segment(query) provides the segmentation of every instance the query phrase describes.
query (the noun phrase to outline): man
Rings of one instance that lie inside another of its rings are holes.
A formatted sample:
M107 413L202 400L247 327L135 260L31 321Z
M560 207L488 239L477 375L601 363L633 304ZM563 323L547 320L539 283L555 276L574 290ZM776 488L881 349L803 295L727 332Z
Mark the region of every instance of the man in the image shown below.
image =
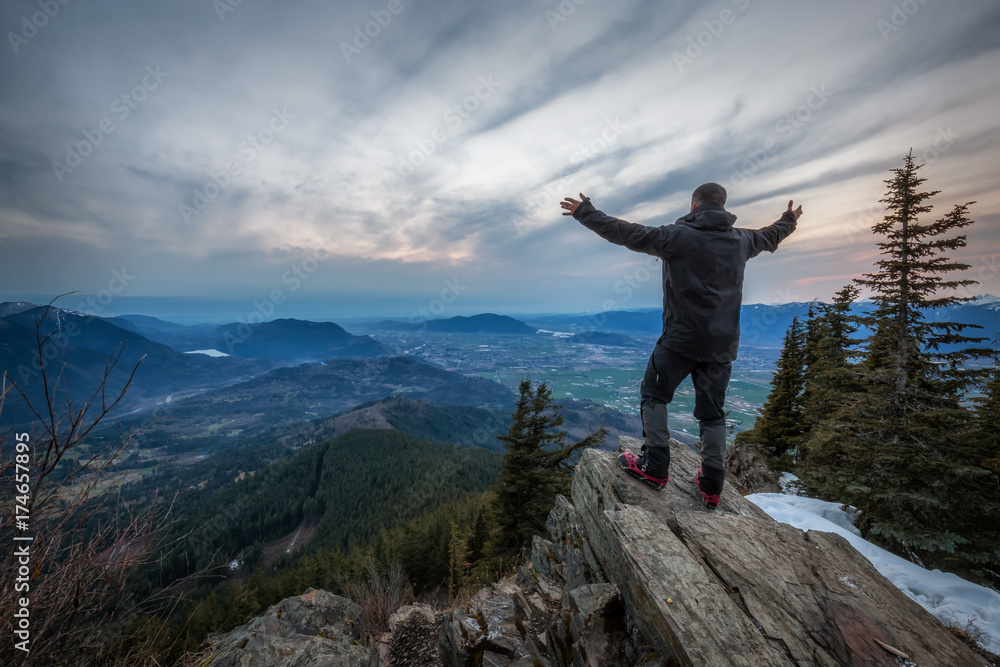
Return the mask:
M707 182L693 192L690 212L672 224L654 227L631 223L603 214L581 192L579 201L568 196L560 203L565 213L609 241L663 259L663 330L648 361L640 392L644 443L639 457L627 452L619 455L619 463L628 473L658 490L668 483L670 458L667 408L679 383L690 374L695 390L694 414L700 425L702 468L696 472L695 484L708 508L717 508L723 488L726 431L723 407L733 361L737 355L745 262L766 250L773 253L781 241L794 231L803 207L793 208L792 200L779 220L759 230L732 227L737 217L724 209L727 193L721 185Z

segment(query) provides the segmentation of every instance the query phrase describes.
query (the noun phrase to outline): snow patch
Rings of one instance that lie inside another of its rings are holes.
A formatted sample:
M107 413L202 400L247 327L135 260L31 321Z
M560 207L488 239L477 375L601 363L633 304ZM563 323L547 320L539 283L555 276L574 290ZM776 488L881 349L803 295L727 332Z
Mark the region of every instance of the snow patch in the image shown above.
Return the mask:
M870 543L862 538L853 524L852 507L845 511L840 504L805 497L780 494L752 494L745 497L777 521L808 531L813 530L837 533L849 541L853 547L868 559L877 570L905 594L918 603L943 623L964 628L970 619L984 633L983 642L986 648L995 653L1000 653L1000 592L971 583L953 574L936 570L930 571Z
M205 355L211 357L227 357L231 355L219 351L215 349L206 349L204 350L197 350L184 352L187 354L200 354Z
M802 489L801 480L793 474L788 472L783 472L779 479L779 484L782 494L798 496L803 496L805 495Z

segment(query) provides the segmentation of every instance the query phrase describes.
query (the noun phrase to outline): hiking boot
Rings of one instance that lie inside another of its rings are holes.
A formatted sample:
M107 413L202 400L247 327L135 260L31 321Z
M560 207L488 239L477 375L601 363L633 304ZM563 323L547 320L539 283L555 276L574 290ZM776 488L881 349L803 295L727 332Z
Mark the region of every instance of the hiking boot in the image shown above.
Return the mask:
M703 475L703 468L699 468L696 473L695 480L695 485L702 497L706 508L713 510L717 508L721 501L721 495L724 478L724 471L711 468L707 468Z
M667 450L667 464L663 466L654 466L648 451L644 446L642 455L638 457L630 452L624 452L618 455L619 466L629 474L657 490L661 490L667 485L669 478L668 472L669 468L669 450Z

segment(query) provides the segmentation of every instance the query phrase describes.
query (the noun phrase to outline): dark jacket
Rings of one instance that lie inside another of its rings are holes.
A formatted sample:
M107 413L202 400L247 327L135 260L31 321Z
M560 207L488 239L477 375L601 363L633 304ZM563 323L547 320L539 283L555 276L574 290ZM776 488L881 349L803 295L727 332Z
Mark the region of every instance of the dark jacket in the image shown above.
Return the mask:
M744 269L747 261L764 251L774 252L780 242L796 228L794 213L788 211L771 225L758 230L732 227L737 217L720 206L709 204L701 205L672 224L654 227L631 223L609 216L597 210L588 199L579 205L573 216L581 223L610 242L663 259L663 332L658 342L681 355L697 361L729 362L735 359L738 350Z

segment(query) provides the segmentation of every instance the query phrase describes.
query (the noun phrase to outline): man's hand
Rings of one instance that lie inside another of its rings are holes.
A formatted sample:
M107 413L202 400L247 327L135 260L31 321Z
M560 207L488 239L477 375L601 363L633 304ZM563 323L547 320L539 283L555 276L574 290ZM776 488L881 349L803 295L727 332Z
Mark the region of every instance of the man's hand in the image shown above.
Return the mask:
M580 193L580 201L576 200L570 197L566 197L561 203L562 208L566 210L563 213L564 216L569 216L574 214L579 205L589 198L582 193Z
M801 204L793 210L793 200L789 200L787 211L793 212L796 222L803 212Z

